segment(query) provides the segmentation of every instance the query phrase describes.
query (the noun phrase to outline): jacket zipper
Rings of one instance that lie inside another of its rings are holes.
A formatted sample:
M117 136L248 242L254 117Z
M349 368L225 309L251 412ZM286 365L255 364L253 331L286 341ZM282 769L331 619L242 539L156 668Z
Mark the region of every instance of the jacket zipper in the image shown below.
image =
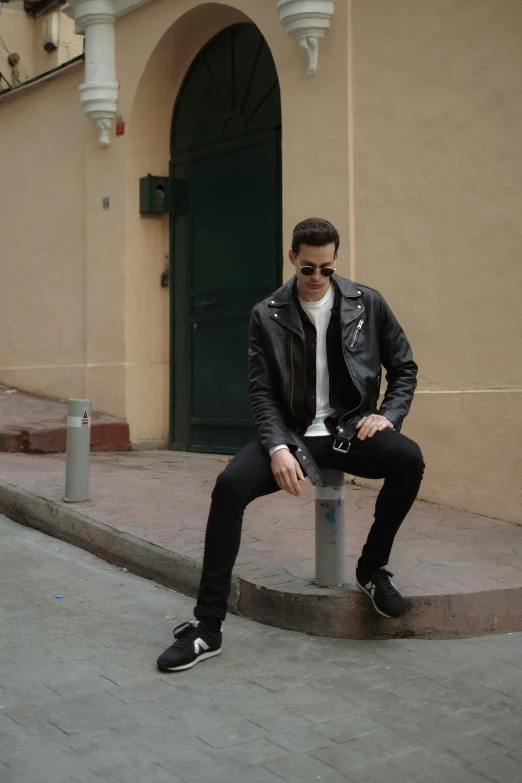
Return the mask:
M341 341L344 359L348 370L355 387L360 395L361 401L357 407L349 411L341 417L336 428L339 433L343 433L343 428L342 426L343 420L358 409L362 403L363 399L363 395L361 390L357 383L349 363L345 350L343 339L344 330L347 325L357 318L357 315L354 318L345 320L341 328ZM358 329L364 323L364 319L361 319L358 325Z
M364 319L361 319L358 324L356 328L356 329L350 348L354 347L360 332L364 323Z

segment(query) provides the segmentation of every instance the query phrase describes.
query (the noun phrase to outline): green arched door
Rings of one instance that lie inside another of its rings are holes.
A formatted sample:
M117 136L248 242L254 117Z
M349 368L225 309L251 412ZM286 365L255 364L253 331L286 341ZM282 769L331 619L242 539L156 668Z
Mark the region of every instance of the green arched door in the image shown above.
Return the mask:
M171 447L220 453L234 453L253 436L247 378L248 322L252 306L273 291L281 282L281 199L280 144L281 118L278 80L270 50L258 29L253 24L239 24L227 28L210 41L195 58L181 88L174 111L171 142L171 185L173 204L171 231L171 286L172 322Z

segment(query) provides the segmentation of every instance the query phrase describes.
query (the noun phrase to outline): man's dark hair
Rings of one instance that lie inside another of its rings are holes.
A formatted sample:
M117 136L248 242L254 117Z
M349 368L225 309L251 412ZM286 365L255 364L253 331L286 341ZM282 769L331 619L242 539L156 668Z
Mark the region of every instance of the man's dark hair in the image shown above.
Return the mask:
M301 244L317 247L321 247L333 243L335 244L335 252L337 253L339 246L339 235L337 230L329 221L319 218L309 218L302 221L295 226L292 239L292 251L297 257Z

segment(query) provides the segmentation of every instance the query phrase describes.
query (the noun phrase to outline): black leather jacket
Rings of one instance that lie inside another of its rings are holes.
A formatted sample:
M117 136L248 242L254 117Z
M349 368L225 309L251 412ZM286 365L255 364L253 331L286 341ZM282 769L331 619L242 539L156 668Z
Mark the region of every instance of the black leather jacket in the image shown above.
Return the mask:
M404 332L382 296L378 292L334 274L331 279L336 289L336 310L343 359L342 371L350 373L346 377L352 393L346 395L350 407L342 404L342 392L334 401L332 393L332 369L329 355L330 403L337 413L324 423L335 437L334 447L347 454L359 418L371 412L377 412L381 381L381 365L386 369L387 388L378 412L389 419L398 431L409 410L416 386L417 365L413 360L411 349ZM315 412L307 406L304 393L310 354L305 343L305 331L296 292L296 276L255 307L250 321L249 368L250 397L254 420L260 440L265 449L282 444L289 446L312 483L319 486L323 483L322 475L300 439L313 419Z

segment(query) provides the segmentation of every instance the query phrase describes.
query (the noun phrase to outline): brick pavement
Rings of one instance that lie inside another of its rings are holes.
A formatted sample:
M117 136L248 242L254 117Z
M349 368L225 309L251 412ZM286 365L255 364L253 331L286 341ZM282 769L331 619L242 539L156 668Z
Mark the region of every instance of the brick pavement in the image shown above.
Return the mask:
M420 604L411 626L400 625L403 633L456 633L463 635L479 632L522 629L522 528L512 524L418 501L398 534L390 565L396 576L395 583L406 596L418 597ZM92 457L90 502L73 506L90 519L184 557L199 568L210 495L217 474L224 468L224 458L168 451L149 451L114 454L97 454ZM307 484L299 500L282 493L255 501L246 511L243 540L235 572L246 582L267 589L260 597L269 600L268 591L311 596L314 591L314 521L313 488ZM49 500L63 509L64 455L0 455L0 460L0 479ZM372 521L376 491L352 485L347 488L346 513L347 587L343 595L351 606L365 608L366 602L354 588L355 563ZM353 635L396 633L397 625L386 620L368 630L371 621L359 612L354 621ZM259 602L257 593L254 618L270 621ZM314 596L333 596L339 593L315 590ZM445 597L434 609L433 596ZM433 622L425 617L429 611L435 612ZM299 627L288 622L285 627Z
M226 621L223 654L184 674L158 674L153 663L159 652L171 641L171 626L191 616L192 600L107 564L82 550L0 517L0 780L4 783L205 783L441 783L480 783L522 779L522 633L453 641L400 640L362 641L318 638L279 630L233 616Z

